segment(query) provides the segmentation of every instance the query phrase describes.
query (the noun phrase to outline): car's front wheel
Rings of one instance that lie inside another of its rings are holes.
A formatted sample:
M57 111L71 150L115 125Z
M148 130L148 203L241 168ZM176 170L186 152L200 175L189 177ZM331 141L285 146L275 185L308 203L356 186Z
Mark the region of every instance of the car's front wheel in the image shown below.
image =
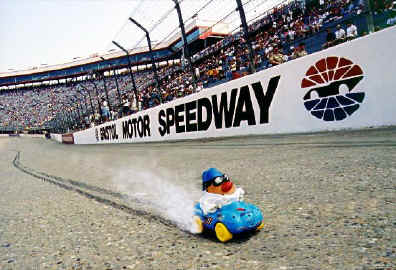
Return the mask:
M227 228L224 224L219 222L219 223L216 224L215 229L216 237L217 237L219 241L223 242L223 243L228 241L232 239L233 235L232 234Z
M264 228L264 222L260 222L262 223L255 229L258 231Z

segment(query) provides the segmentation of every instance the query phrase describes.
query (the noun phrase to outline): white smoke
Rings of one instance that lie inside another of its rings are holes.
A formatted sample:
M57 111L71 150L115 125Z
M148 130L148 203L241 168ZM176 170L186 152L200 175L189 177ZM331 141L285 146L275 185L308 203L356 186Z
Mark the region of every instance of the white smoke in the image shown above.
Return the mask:
M178 177L167 172L161 169L161 172L157 172L147 169L129 169L125 170L120 170L118 174L112 179L120 193L127 195L125 199L131 203L136 203L134 207L138 207L151 212L164 218L169 220L183 230L196 233L196 224L192 222L194 213L194 205L196 200L199 199L199 190L193 184L192 179L184 179L183 185L179 184Z

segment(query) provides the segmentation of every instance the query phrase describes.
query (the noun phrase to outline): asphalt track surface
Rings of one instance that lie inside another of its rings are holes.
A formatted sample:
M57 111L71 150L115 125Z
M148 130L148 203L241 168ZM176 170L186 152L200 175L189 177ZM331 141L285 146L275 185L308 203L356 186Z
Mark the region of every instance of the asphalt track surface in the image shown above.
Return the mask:
M0 269L396 269L396 128L311 134L245 137L217 140L146 144L102 145L64 145L42 139L24 138L0 138ZM194 235L177 225L175 220L158 210L174 197L190 202L200 197L201 172L210 167L216 167L229 174L235 183L246 190L245 200L257 205L264 212L265 226L261 232L237 237L227 244L219 243L212 234Z

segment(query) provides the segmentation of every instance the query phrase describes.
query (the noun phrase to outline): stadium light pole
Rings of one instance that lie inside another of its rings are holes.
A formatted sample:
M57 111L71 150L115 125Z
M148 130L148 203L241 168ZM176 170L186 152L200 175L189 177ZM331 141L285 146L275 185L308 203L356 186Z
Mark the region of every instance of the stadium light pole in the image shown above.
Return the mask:
M50 128L49 127L50 133L55 133L60 129L61 125L61 119L60 121L59 117L60 119L59 114L58 112L55 117L49 122L47 123Z
M369 33L373 33L375 30L373 18L373 14L371 6L370 0L364 0L364 5L366 6L367 10L366 21L367 19L368 29Z
M69 104L67 103L68 104L64 104L64 108L66 108L63 110L67 112L65 113L67 117L68 121L67 129L68 128L70 130L72 128L73 118L72 110L67 106L65 106Z
M78 101L78 99L76 96L76 100L72 99L71 100L72 103L71 106L75 105L75 109L76 108L78 121L81 122L81 113L79 105L80 105Z
M116 67L112 68L111 69L112 65L110 62L109 66L112 71L113 71L113 75L112 77L114 78L116 86L117 93L119 102L118 106L120 107L122 103L122 102L119 86L117 77L115 68ZM99 57L103 60L105 60L105 58L103 57ZM111 77L111 74L109 70L109 74Z
M129 54L128 50L127 50L119 44L117 42L113 41L111 42L119 48L126 53L128 62L128 66L132 82L134 90L135 96L136 104L140 104L138 102L138 97L136 85L134 77L132 70L130 58L130 54Z
M62 129L63 131L63 125L64 125L62 117L60 114L58 114L56 120L56 126L53 132L50 133L59 133Z
M68 126L68 122L69 122L68 116L65 111L64 106L63 107L63 108L61 112L62 116L62 118L64 122L65 128L64 126L65 130L66 130Z
M61 128L61 120L57 118L51 126L51 128L49 130L50 133L59 133L59 131Z
M81 99L77 96L76 97L76 101L75 99L77 109L79 110L79 115L82 116L83 116L83 108L81 104L82 103Z
M113 76L115 80L117 93L119 101L119 106L121 106L122 102L120 91L117 77L116 70L117 69L113 68Z
M86 113L89 112L89 108L86 100L86 97L78 88L76 92L80 94L81 95L84 102L85 110ZM81 107L83 107L82 105Z
M79 106L80 104L79 105L77 98L76 101L76 107L78 119L77 120L77 126L78 124L78 123L82 123L82 113Z
M73 122L74 122L73 118L74 118L72 111L69 107L66 106L66 107L68 114L67 114L69 119L69 123L68 128L71 129L72 129Z
M76 89L77 87L75 85L77 81L77 78L75 78L74 83L72 88L75 92L76 94L75 98L76 96L77 105L79 105L83 119L84 117L84 109L82 105L82 101L80 97L77 96L77 93L81 95L82 95L79 90L80 89ZM86 100L84 98L85 106L85 112L87 112Z
M50 133L56 133L59 129L61 125L60 123L60 119L58 119L58 115L55 119L52 119L51 123L47 123L48 127Z
M83 127L83 125L85 120L84 111L84 107L83 107L81 99L80 100L79 104L81 112L81 117L80 122Z
M63 110L61 115L62 117L63 122L63 126L62 126L65 133L67 131L68 125L68 119L66 115L64 110Z
M97 100L98 106L100 117L101 117L102 110L101 107L99 96L99 91L96 85L93 80L93 76L92 71L90 74L91 78L89 80L90 83L94 86Z
M92 98L91 97L90 92L86 87L81 84L80 83L81 87L83 87L85 89L89 96L90 103L92 112L93 115L94 113L94 107L92 102Z
M58 112L55 117L52 122L53 122L55 126L53 130L53 131L50 132L52 133L57 133L63 126L63 121L62 116L60 112Z
M181 30L183 44L183 48L184 56L187 60L190 71L192 74L194 91L196 91L196 84L197 80L195 72L193 68L189 50L188 47L187 39L185 29L181 11L180 6L178 0L172 0L175 4L175 8L177 12L179 21L179 25Z
M82 116L82 121L85 121L85 115L87 114L88 110L87 102L86 101L85 96L84 96L79 92L78 92L81 96L77 99L81 102L79 102ZM84 107L83 105L84 103Z
M246 18L243 6L241 0L236 0L237 4L237 8L239 12L243 30L244 35L243 36L247 44L249 52L249 57L250 73L254 73L255 72L254 59L254 53L251 42L249 38L248 30L248 26L246 20Z
M109 98L108 91L106 84L105 76L104 74L104 70L103 72L102 79L103 81L105 92L106 97L108 104L110 112L112 110L111 103ZM104 59L101 55L100 58L104 61L105 61L105 57Z
M74 124L75 126L78 121L79 115L77 111L76 113L75 109L74 111L72 107L70 107L71 113L73 117L72 120L72 129L74 129ZM69 105L71 106L70 103Z
M64 120L63 124L63 128L64 132L67 132L68 125L68 121L69 121L64 111L62 114L63 122Z
M73 125L75 121L75 114L73 114L73 110L71 108L67 107L69 114L70 117L69 130L72 130L73 129Z
M156 88L158 92L159 90L160 84L156 66L153 53L152 50L151 41L149 33L144 27L135 20L133 18L129 17L129 20L145 32L146 37L149 50L150 54L151 61L154 74L154 78L156 83Z

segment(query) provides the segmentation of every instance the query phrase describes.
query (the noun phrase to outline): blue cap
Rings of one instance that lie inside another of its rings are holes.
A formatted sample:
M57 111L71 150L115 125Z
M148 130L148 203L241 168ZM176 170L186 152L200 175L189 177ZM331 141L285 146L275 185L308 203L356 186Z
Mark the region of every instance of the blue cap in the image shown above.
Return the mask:
M219 176L223 176L223 172L222 174L218 169L214 168L209 168L209 169L203 172L202 175L202 179L203 183L209 182L210 181Z

